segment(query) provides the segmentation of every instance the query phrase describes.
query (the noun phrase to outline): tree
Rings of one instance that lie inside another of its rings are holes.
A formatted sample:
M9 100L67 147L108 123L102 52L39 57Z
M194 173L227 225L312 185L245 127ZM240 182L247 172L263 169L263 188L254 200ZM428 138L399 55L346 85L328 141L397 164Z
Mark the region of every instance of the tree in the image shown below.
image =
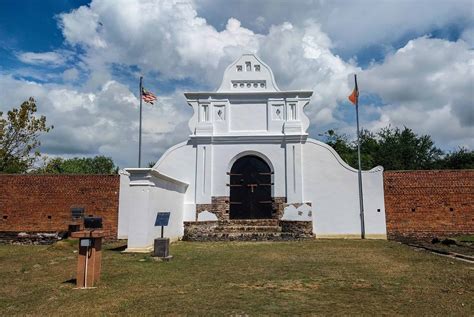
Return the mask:
M449 153L439 160L437 164L437 168L444 169L474 169L474 151L470 151L463 147L461 147L456 151Z
M388 170L409 170L430 169L434 168L437 160L439 160L443 152L434 146L434 143L429 135L418 136L410 129L406 127L402 130L398 127L393 129L389 126L377 133L378 139L378 151L374 154L376 157L376 164L381 165Z
M3 117L3 112L0 112L0 173L25 173L32 167L34 162L41 154L36 150L40 145L39 136L43 133L48 133L53 126L48 127L46 124L46 117L41 115L38 119L35 115L37 108L35 101L31 96L27 101L23 102L19 108L14 108L8 112L6 118Z
M360 135L361 149L361 164L363 169L369 169L380 164L387 170L405 170L432 169L436 167L443 154L441 150L435 147L434 143L429 135L425 135L419 136L410 129L405 126L403 130L399 128L394 128L390 127L382 128L378 133L373 133L367 130L362 130ZM331 129L325 133L327 144L333 147L346 162L354 168L358 168L357 153L357 145L356 141L351 141L344 135L339 135Z
M116 174L118 171L118 167L116 167L112 159L108 157L102 156L96 156L93 158L82 158L76 157L71 159L55 158L47 161L44 166L36 170L37 173L56 174Z

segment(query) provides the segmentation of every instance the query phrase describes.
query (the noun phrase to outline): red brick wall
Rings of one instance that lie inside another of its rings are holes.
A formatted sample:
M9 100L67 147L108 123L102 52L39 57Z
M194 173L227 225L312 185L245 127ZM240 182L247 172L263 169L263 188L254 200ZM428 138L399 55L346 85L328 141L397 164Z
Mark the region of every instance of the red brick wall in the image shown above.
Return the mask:
M0 174L0 232L63 232L68 230L68 225L72 223L70 207L85 207L85 216L90 215L103 217L103 227L107 238L112 239L116 238L118 221L119 175L5 175Z
M413 237L418 238L440 236L450 236L458 234L474 234L474 170L446 170L442 171L390 171L384 172L384 184L386 217L388 238L397 239L407 237Z

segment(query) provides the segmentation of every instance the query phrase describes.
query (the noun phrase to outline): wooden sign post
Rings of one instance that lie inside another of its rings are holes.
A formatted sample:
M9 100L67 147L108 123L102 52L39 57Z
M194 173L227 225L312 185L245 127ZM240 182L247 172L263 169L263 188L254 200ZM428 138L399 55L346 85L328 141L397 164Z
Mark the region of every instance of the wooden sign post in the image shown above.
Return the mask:
M104 235L103 231L99 230L82 230L84 231L73 232L70 237L79 238L79 251L77 269L76 283L78 288L90 288L94 287L95 283L99 281L101 269L101 253L102 239Z

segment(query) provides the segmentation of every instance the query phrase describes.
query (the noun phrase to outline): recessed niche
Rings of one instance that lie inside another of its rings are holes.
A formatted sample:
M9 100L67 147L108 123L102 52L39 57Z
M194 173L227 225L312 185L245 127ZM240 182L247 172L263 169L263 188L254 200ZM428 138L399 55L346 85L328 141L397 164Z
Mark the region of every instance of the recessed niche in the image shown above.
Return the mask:
M416 211L416 208L412 208L411 211L414 212Z
M48 219L52 219L52 216L50 215L47 216Z
M283 120L283 105L273 105L272 114L272 119L275 120Z
M237 65L236 68L237 72L241 72L242 70L242 65Z
M7 214L6 216L5 214L3 217L4 220L7 220L8 218Z
M377 212L381 212L381 211L380 207L378 210L377 208Z
M452 213L454 210L454 208L450 207L449 209Z
M260 65L254 65L254 68L256 72L259 72L260 70Z

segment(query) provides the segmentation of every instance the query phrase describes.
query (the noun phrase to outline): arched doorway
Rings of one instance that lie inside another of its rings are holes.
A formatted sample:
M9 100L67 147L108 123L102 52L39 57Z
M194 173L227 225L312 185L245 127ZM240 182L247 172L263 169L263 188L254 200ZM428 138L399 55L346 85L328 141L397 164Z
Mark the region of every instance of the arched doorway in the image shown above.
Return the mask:
M230 219L268 219L272 218L272 190L271 177L272 173L268 164L260 157L253 155L249 155L239 158L233 165L230 174Z

